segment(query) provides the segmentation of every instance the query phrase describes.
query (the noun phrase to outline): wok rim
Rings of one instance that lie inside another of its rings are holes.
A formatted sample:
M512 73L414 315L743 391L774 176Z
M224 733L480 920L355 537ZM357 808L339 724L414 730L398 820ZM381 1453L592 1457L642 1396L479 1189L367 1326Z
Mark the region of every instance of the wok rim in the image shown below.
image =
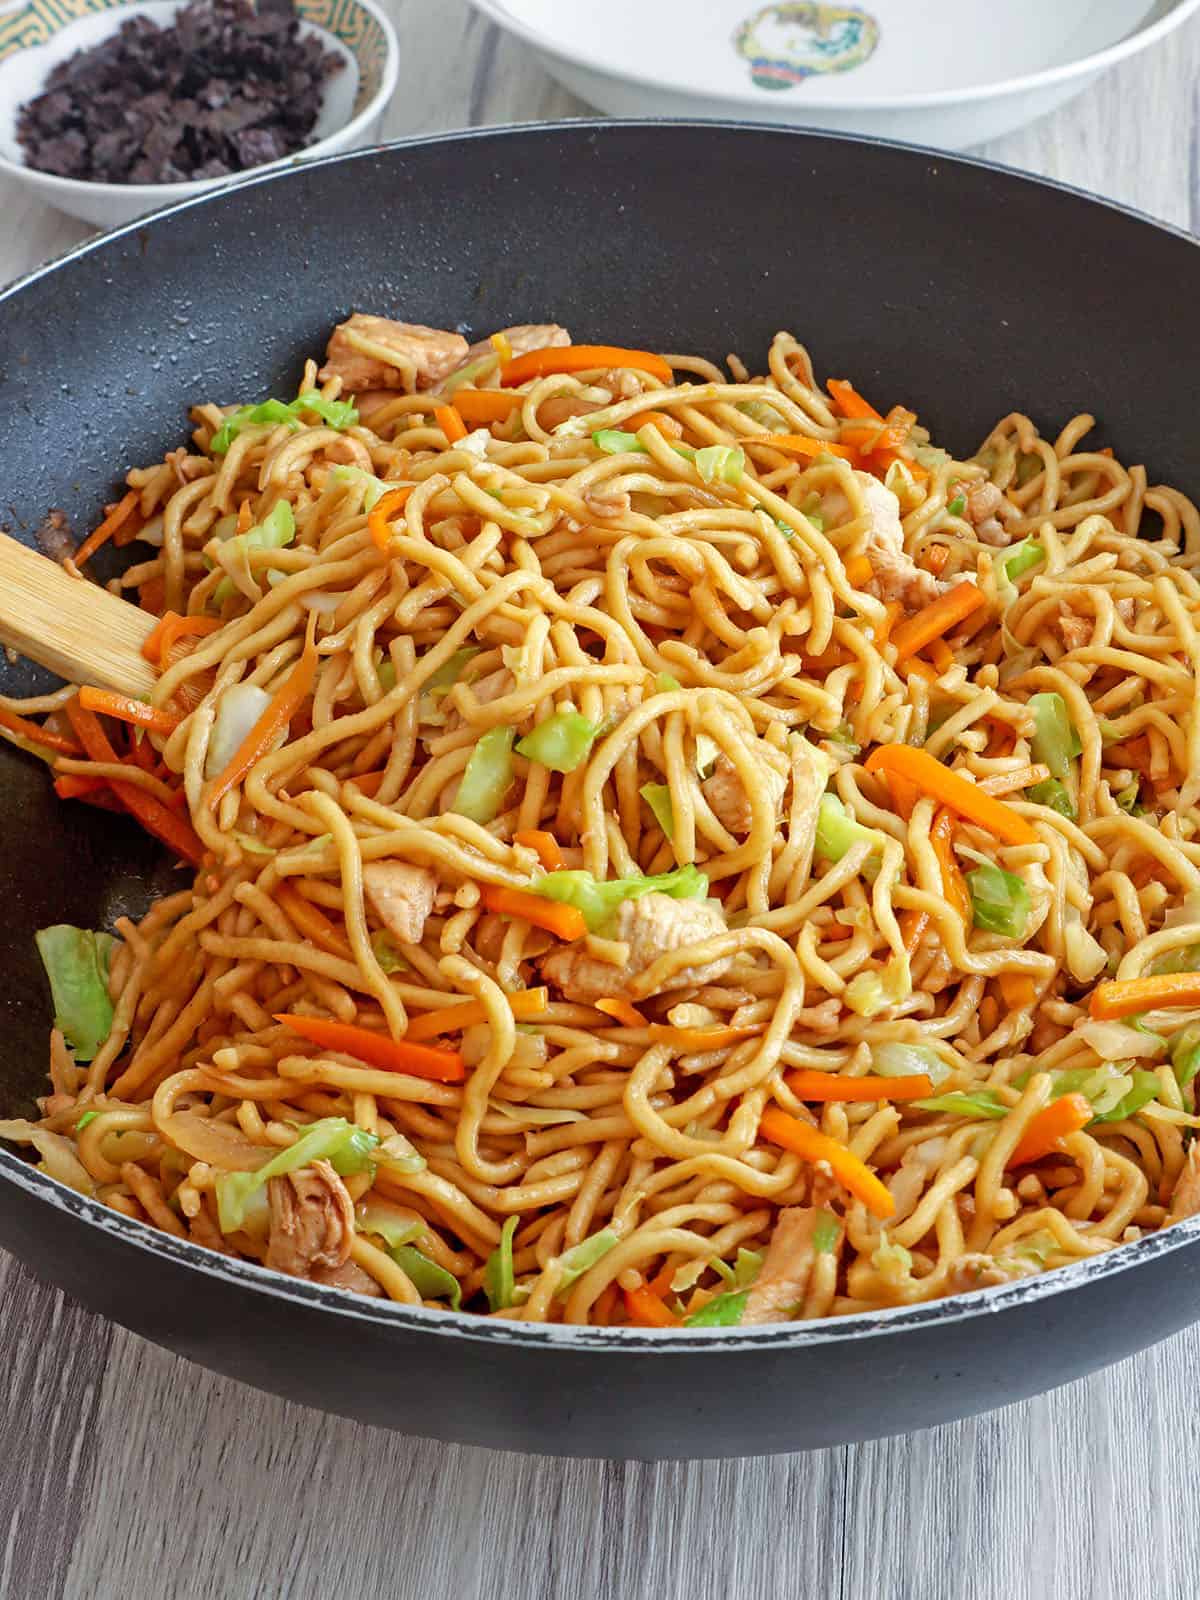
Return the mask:
M1042 1303L1181 1251L1200 1240L1200 1216L1190 1218L1088 1258L1006 1284L962 1292L911 1307L900 1306L806 1323L786 1323L747 1328L655 1330L519 1322L375 1299L281 1274L254 1263L227 1257L136 1220L66 1186L0 1145L0 1181L138 1252L256 1295L398 1334L420 1334L474 1344L585 1353L702 1356L718 1351L749 1353L778 1352L842 1344L853 1347L874 1338L952 1326ZM242 177L215 190L188 197L85 240L0 289L0 312L19 291L120 239L154 227L176 215L265 184L302 183L310 172L430 146L502 142L515 137L594 137L617 133L689 130L701 136L737 135L883 150L951 166L1082 201L1200 249L1200 238L1124 203L1091 194L1079 187L981 158L871 135L852 135L733 119L667 118L594 118L513 124L408 137Z

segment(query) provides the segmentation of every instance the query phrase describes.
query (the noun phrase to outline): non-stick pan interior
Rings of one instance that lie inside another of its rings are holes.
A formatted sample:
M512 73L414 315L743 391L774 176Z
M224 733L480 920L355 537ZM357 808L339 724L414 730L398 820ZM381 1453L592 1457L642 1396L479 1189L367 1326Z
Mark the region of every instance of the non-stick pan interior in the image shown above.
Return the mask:
M1195 347L1196 298L1183 287L1195 259L1187 241L1078 196L970 163L864 142L721 126L574 124L392 148L299 169L125 230L0 299L0 521L29 542L49 508L63 509L77 535L92 523L130 466L153 461L186 438L186 408L197 400L248 401L291 391L306 353L320 353L331 324L355 308L481 333L512 322L558 320L582 337L723 357L734 349L757 367L775 330L787 326L810 346L819 373L852 376L877 401L907 403L951 450L969 451L999 416L1020 408L1048 429L1087 408L1123 458L1194 491L1200 483L1200 436L1193 425L1187 352ZM25 1110L44 1073L49 1003L32 948L32 930L55 919L102 926L171 883L158 851L129 822L54 800L44 767L4 745L0 750L0 895L6 1028L0 1043L0 1114ZM26 667L4 666L0 689L15 694L41 680Z

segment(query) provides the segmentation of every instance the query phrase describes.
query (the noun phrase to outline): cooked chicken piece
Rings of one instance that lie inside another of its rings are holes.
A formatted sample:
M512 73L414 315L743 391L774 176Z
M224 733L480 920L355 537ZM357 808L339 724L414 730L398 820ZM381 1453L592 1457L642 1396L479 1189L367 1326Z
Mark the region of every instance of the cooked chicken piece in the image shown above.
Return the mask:
M1181 1220L1186 1217L1200 1213L1200 1142L1193 1142L1188 1151L1183 1168L1176 1182L1166 1220L1167 1225Z
M1093 631L1093 620L1089 617L1082 617L1075 613L1067 602L1063 602L1055 626L1065 647L1069 651L1081 648L1090 642Z
M396 394L394 390L379 389L355 393L355 404L361 423L370 427L372 419L381 413L385 408L396 400Z
M933 575L920 569L903 547L903 532L898 499L886 486L868 472L854 472L866 505L865 513L868 523L868 540L863 552L871 563L873 575L864 587L865 591L886 602L898 600L911 609L926 604L938 595L939 587ZM825 498L825 514L838 524L852 515L852 510L840 492L835 491Z
M310 1278L318 1268L339 1268L347 1261L354 1232L354 1207L348 1191L330 1163L320 1159L309 1166L268 1181L270 1224L266 1266L296 1277Z
M990 1255L979 1253L968 1253L959 1258L950 1269L947 1278L948 1293L959 1293L1012 1281L1013 1274L998 1265Z
M477 701L482 704L487 704L512 692L516 685L516 680L508 667L502 667L467 685Z
M469 348L463 336L435 328L356 313L334 330L327 347L325 364L317 375L322 383L340 377L344 393L383 389L413 391L435 387L463 361Z
M811 1033L827 1037L835 1035L839 1030L842 1005L840 998L832 996L814 1006L802 1008L795 1013L794 1020L795 1024Z
M309 1274L311 1281L371 1297L382 1297L383 1291L375 1279L355 1262L348 1260L338 1267L317 1267Z
M602 998L614 998L629 992L631 984L661 956L711 938L727 930L722 909L712 902L674 898L654 891L635 900L624 900L619 909L614 937L629 944L629 960L620 967L590 956L583 942L557 948L542 960L542 974L571 1000L585 1003ZM664 991L715 983L728 970L733 957L724 957L701 965L681 967L663 987Z
M749 1292L741 1320L741 1326L790 1321L803 1302L816 1253L813 1243L815 1228L822 1215L819 1209L806 1207L787 1207L780 1211L760 1272Z
M363 879L366 896L387 930L403 943L418 944L422 938L425 922L432 910L437 884L436 876L426 868L402 862L382 860L366 863L363 868Z
M702 792L717 819L731 834L744 835L749 832L752 821L751 802L734 765L722 754L717 757L712 773L701 785ZM759 765L762 792L770 800L773 812L779 815L787 781L770 765L762 761Z
M551 430L573 417L586 415L605 408L606 403L585 398L576 393L550 396L540 404L537 414L538 421L544 429Z
M569 346L572 341L568 330L556 324L540 324L536 325L516 325L500 331L515 357L538 349ZM472 361L493 352L494 348L489 337L480 340L471 345L467 351L466 360Z
M1010 541L1004 522L1018 514L999 487L986 478L958 485L956 492L963 494L965 501L964 517L974 526L977 537L984 543L995 546L1007 545Z

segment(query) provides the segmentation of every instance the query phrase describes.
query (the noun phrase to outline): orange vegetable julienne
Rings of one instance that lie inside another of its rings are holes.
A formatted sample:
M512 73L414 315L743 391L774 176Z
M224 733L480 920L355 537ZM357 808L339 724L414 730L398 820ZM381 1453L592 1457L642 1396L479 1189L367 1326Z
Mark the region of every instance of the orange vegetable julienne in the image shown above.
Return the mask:
M935 815L930 828L930 841L940 868L944 897L969 928L972 921L972 904L969 890L953 849L953 841L957 818L948 806L942 806Z
M73 559L76 566L81 566L104 545L131 516L139 500L139 492L131 489L108 513L75 553Z
M1092 991L1089 1002L1090 1015L1095 1019L1112 1020L1161 1007L1188 1007L1200 1005L1200 972L1181 972L1147 976L1134 979L1102 982Z
M858 452L849 446L840 443L799 434L781 434L775 435L755 436L746 440L746 444L767 446L785 454L796 454L814 458L824 453L854 462L858 461Z
M884 418L878 410L861 396L848 380L838 379L829 379L826 386L840 414L848 418L868 419L883 422Z
M434 414L436 423L442 430L449 444L453 444L466 437L468 431L463 418L453 405L435 407Z
M85 710L98 713L166 735L175 731L182 719L166 710L152 706L128 696L90 686L82 686L79 691L79 701Z
M396 1039L356 1026L335 1021L288 1013L275 1014L275 1020L318 1047L353 1056L378 1069L441 1082L461 1082L465 1077L464 1061L460 1053Z
M298 931L322 949L343 959L354 960L347 938L319 907L300 894L298 890L285 882L274 890L276 901Z
M629 1001L621 997L600 999L595 1002L596 1008L606 1015L611 1017L625 1026L633 1028L640 1028L648 1026L647 1019Z
M954 626L986 603L986 597L980 589L968 580L964 580L942 594L895 629L892 638L899 662L921 650L944 635Z
M648 1030L652 1039L657 1042L670 1044L692 1053L721 1049L761 1034L762 1026L683 1027L666 1024L650 1024Z
M886 1187L867 1165L844 1145L778 1108L770 1107L763 1113L760 1123L760 1133L771 1142L791 1151L810 1163L827 1162L835 1176L849 1192L859 1198L873 1215L885 1220L895 1212L895 1201Z
M902 912L899 922L904 948L910 960L914 959L919 948L930 920L927 913L910 909Z
M69 774L64 774L54 780L54 790L61 799L80 799L109 789L108 779Z
M897 814L905 820L910 819L920 796L920 790L918 786L899 775L888 773L888 780L893 806Z
M653 1291L647 1286L623 1290L627 1314L631 1322L644 1327L673 1328L679 1326L679 1320Z
M464 423L472 427L487 426L493 423L505 421L522 404L521 397L509 391L461 389L455 392L453 406Z
M997 982L1002 1000L1009 1011L1025 1011L1033 1007L1037 992L1035 981L1026 973L1002 972L998 975Z
M1089 1101L1081 1094L1074 1093L1063 1096L1041 1109L1030 1119L1020 1140L1006 1162L1009 1167L1027 1164L1062 1150L1064 1138L1085 1126L1092 1118L1093 1110Z
M359 774L353 774L345 781L354 783L360 793L367 797L375 796L386 774L385 768Z
M788 1074L785 1081L797 1098L806 1102L902 1101L930 1097L933 1093L932 1079L925 1075L918 1074L896 1077L868 1076L854 1077L812 1069L801 1069Z
M383 495L368 515L368 530L373 542L380 551L386 552L390 546L391 538L390 520L404 508L416 485L402 485Z
M166 844L176 855L198 868L202 862L204 846L190 824L175 814L157 798L135 784L112 779L109 786L118 799L146 830ZM121 761L96 715L81 705L77 696L68 701L65 710L77 737L91 760L111 764Z
M893 630L903 616L904 610L902 601L892 601L885 606L885 615L883 620L875 629L874 643L878 649L887 643Z
M481 900L488 910L498 914L517 917L554 934L561 939L568 942L584 937L587 932L587 926L582 913L576 907L549 899L526 891L504 886L484 885L481 889Z
M1036 843L1038 836L1033 827L1011 807L980 790L978 786L947 767L923 750L903 745L877 746L865 763L867 771L901 778L916 786L919 792L929 795L964 818L977 824L1005 843L1020 845Z
M0 726L28 742L71 756L77 756L81 750L77 743L11 711L0 706Z
M937 638L930 642L928 648L930 658L935 669L939 674L943 674L953 666L954 662L953 652L944 638Z
M924 552L918 563L922 568L935 576L939 576L947 565L950 553L948 546L941 544L934 544Z
M460 1032L469 1027L488 1022L489 1014L482 1001L473 1000L415 1015L410 1018L404 1038L412 1043L448 1033ZM549 1001L549 990L544 986L512 993L507 997L514 1019L523 1021L542 1014L547 1008Z
M165 580L158 574L146 580L138 588L138 603L140 608L156 616L162 613L165 602Z
M190 636L205 636L216 631L223 625L221 619L216 617L195 615L183 616L173 611L167 611L143 643L142 653L146 659L165 668L168 664L172 647L180 638Z
M270 748L279 733L285 732L298 708L312 691L318 663L318 656L315 645L315 613L310 613L303 652L299 660L225 768L211 784L207 802L210 810L215 810L223 796L238 784Z
M518 386L534 378L554 374L596 369L629 369L647 372L665 386L673 382L673 373L669 364L661 356L647 351L604 345L571 345L550 347L529 351L504 364L499 371L499 382L506 387Z
M845 563L845 576L852 588L860 589L874 576L874 570L870 559L863 554L852 558Z
M608 1284L594 1302L589 1313L589 1324L595 1326L611 1326L612 1315L620 1290L615 1280Z
M564 860L560 846L552 833L539 829L529 829L514 832L514 843L535 851L542 866L547 872L563 868Z
M679 438L683 435L683 427L677 419L660 411L650 410L626 419L623 425L626 430L635 433L643 427L653 425L664 437Z

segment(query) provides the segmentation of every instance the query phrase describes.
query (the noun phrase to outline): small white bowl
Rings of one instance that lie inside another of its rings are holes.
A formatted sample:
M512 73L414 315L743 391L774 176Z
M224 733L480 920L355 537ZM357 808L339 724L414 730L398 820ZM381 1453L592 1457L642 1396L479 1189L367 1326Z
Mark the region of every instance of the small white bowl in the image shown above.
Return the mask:
M997 138L1065 102L1111 65L1164 38L1200 6L1200 0L941 0L848 0L845 4L767 3L755 0L506 0L471 0L478 10L538 53L549 71L582 99L613 115L741 118L898 138L953 149Z
M374 0L296 0L302 34L316 34L327 49L341 55L347 65L327 81L311 143L292 155L232 177L157 184L116 184L64 178L28 167L16 135L19 109L43 90L51 70L78 50L90 48L116 32L130 18L144 15L163 27L183 8L184 0L148 0L148 4L112 0L29 0L28 4L0 14L0 171L38 193L46 203L102 228L115 227L155 209L310 157L334 154L373 142L398 78L398 42L391 24Z

